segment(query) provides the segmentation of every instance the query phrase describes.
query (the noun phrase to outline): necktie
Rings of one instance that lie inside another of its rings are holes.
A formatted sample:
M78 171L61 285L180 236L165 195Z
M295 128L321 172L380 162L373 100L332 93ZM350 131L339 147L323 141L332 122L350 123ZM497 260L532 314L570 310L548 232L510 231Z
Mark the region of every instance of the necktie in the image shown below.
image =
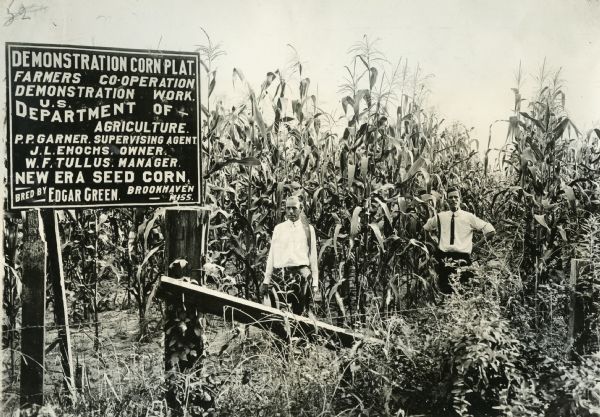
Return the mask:
M455 236L455 215L453 212L450 225L450 243L451 245L454 244Z

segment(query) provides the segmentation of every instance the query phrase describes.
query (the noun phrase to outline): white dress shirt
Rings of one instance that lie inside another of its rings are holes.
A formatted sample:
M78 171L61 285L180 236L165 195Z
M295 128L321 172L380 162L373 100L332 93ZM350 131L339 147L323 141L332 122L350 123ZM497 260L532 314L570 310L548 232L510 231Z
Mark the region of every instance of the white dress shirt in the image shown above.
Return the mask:
M316 237L314 227L310 224L311 242L311 249L309 254L307 238L304 226L299 218L295 223L288 219L275 227L268 256L264 280L263 283L268 284L271 282L271 278L274 268L279 268L299 266L309 266L311 271L313 288L318 288L318 256L316 244Z
M472 251L472 238L474 230L482 231L485 234L495 231L494 227L489 223L468 212L459 209L455 212L449 211L440 212L437 216L430 218L424 226L425 230L430 232L437 231L441 225L440 240L438 244L439 249L445 252L457 252L470 254ZM450 238L451 220L454 213L455 231L454 243L450 245ZM439 215L439 226L437 219Z

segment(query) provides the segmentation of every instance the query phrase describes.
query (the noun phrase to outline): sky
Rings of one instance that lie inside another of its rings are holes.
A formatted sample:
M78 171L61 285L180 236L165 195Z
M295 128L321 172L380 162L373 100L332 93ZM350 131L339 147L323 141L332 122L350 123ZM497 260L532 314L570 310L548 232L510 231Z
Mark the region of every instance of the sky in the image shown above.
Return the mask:
M5 25L0 28L0 39L7 41L191 51L207 41L202 29L227 53L217 61L217 85L213 95L231 106L240 95L239 86L235 90L232 81L233 68L241 69L252 86L258 90L268 71L284 68L294 56L289 45L293 45L323 109L341 114L339 88L351 59L347 49L367 35L391 63L403 58L413 69L418 65L425 74L429 74L427 107L435 110L446 122L459 121L468 127L473 127L472 136L486 146L489 124L510 115L514 100L511 88L516 86L515 74L520 64L523 68L525 97L529 97L536 85L535 78L545 60L549 69L560 69L565 85L567 111L578 127L584 131L600 125L600 0L530 0L485 1L463 0L430 1L354 0L237 0L202 1L58 0L47 1L0 0L0 17ZM493 133L493 145L500 146L506 137L506 125L496 123ZM0 68L4 80L5 61L2 53ZM0 104L4 110L5 94L0 94Z

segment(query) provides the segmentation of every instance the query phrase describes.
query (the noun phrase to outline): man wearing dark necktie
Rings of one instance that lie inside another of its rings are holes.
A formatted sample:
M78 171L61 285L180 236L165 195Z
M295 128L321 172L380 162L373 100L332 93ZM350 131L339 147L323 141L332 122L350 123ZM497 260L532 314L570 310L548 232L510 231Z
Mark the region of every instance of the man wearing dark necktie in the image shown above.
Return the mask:
M437 232L434 238L437 242L437 250L435 255L439 289L442 293L449 294L453 291L449 281L450 275L455 274L458 266L467 266L471 264L471 254L473 247L472 241L473 231L477 230L482 232L486 238L492 236L496 231L490 223L480 219L473 214L460 209L460 192L458 188L452 187L447 190L447 199L450 210L441 212L429 219L423 228L433 235ZM461 277L464 282L469 274L462 273Z

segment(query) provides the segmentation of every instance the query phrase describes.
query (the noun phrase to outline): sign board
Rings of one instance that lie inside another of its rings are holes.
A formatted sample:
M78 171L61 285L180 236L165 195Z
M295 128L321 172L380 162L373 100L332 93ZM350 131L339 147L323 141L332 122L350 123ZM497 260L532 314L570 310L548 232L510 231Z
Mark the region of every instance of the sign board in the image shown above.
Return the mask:
M132 50L77 46L6 43L7 77L8 139L10 209L199 204L200 195L200 143L199 56L194 53Z

